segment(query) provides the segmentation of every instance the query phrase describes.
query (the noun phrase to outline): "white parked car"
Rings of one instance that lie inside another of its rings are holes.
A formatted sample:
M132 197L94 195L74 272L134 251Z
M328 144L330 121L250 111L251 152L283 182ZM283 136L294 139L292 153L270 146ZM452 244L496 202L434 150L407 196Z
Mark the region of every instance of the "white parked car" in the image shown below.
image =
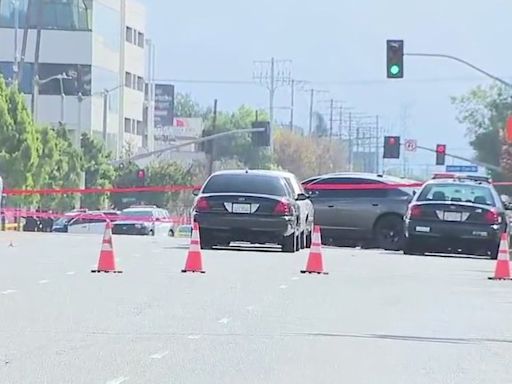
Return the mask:
M83 213L73 218L67 225L67 233L84 234L104 234L106 226L108 220L112 221L116 218L113 212L97 211L88 211L87 213Z
M113 224L113 234L132 235L167 236L174 236L174 226L168 211L154 206L146 206L134 206L121 211L119 220Z

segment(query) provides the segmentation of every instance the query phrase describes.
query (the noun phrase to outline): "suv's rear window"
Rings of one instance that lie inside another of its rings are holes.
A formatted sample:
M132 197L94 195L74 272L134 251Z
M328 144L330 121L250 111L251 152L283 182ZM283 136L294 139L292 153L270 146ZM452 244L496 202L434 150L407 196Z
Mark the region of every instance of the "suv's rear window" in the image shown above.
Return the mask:
M277 196L286 196L289 194L280 177L263 175L239 174L223 174L212 176L210 179L205 185L202 192L207 194L212 193L240 193L261 194Z
M464 184L450 183L448 184L435 183L431 184L427 184L420 193L416 201L432 201L465 202L474 203L492 206L495 206L495 202L490 187L470 184Z

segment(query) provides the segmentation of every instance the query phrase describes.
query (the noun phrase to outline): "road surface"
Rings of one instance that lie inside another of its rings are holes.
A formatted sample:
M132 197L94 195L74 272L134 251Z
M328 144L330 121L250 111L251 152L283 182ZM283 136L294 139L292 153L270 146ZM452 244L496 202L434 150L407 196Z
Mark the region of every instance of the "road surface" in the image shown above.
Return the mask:
M308 251L287 255L267 249L203 251L206 275L181 274L187 250L187 239L139 237L114 237L114 246L122 274L93 274L89 271L96 266L101 240L99 236L29 233L0 233L0 384L59 383L107 384L132 383L365 383L393 384L408 383L510 383L512 346L512 281L488 281L495 262L476 258L434 257L416 257L377 250L324 248L324 262L329 275L301 275Z

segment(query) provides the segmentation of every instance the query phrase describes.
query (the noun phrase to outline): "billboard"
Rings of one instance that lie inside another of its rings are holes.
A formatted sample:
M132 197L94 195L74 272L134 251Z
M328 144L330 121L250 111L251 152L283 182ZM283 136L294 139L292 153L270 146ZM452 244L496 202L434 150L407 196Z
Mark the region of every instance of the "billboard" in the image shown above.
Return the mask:
M170 84L155 84L155 96L154 119L154 124L155 128L171 127L173 125L174 115L174 85Z

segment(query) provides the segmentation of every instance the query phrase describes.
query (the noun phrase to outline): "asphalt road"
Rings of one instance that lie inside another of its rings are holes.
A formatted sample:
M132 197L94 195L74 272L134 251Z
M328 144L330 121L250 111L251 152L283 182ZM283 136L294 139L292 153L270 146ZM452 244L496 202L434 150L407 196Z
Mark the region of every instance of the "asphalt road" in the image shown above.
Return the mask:
M217 250L203 252L206 275L182 274L188 239L137 237L114 237L114 245L122 274L93 274L89 271L96 265L101 239L97 236L54 234L0 233L0 384L61 383L107 384L134 383L352 383L408 383L508 383L512 373L512 281L488 281L494 267L494 261L457 257L415 257L377 250L324 249L324 262L329 275L301 275L307 256L307 250L293 255L265 250ZM15 247L7 247L11 239Z

